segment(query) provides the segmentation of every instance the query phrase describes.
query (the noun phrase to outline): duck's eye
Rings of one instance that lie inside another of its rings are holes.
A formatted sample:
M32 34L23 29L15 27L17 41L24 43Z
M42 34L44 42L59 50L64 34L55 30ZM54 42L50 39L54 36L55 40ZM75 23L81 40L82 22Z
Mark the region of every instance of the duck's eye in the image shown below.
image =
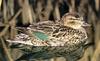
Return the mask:
M76 18L79 18L79 15L75 15Z

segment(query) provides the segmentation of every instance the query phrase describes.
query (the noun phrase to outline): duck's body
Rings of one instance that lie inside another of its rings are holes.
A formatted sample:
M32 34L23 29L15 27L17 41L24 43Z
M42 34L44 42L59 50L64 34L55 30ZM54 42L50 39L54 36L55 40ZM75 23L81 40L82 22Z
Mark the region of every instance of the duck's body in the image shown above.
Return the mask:
M15 43L20 43L34 46L33 50L38 53L35 54L41 53L39 52L42 52L40 56L38 57L40 58L60 56L66 57L70 55L74 55L72 54L76 55L78 52L74 54L73 52L76 51L82 52L82 50L80 50L86 41L87 37L87 35L85 30L80 24L80 28L76 28L68 26L63 25L58 23L55 23L51 21L46 21L42 22L34 23L34 24L29 26L27 29L27 33L21 33L15 36L17 37L13 40L15 41L6 40L13 43L17 42ZM40 50L36 50L39 48L40 48ZM46 55L48 56L44 56L44 54ZM79 55L80 57L80 54ZM43 56L45 57L42 57Z

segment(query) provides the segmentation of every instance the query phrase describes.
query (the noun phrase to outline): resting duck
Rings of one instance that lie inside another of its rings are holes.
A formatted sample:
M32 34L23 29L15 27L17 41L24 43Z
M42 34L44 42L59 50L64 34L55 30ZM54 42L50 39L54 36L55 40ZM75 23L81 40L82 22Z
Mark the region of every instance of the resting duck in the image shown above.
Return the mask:
M44 51L47 52L48 57L50 54L51 58L53 56L62 56L66 57L68 53L70 56L71 54L69 53L73 53L75 56L75 54L77 55L76 53L74 54L73 51L79 51L81 52L80 53L84 50L82 50L83 48L82 47L86 42L87 37L88 39L86 31L84 27L85 26L89 26L89 24L88 24L83 21L83 17L82 17L77 13L67 13L61 18L62 19L58 21L60 22L55 21L57 22L49 21L44 21L36 23L34 23L28 27L27 27L25 31L26 31L24 34L24 32L17 35L16 36L14 39L15 40L6 40L10 43L18 43L28 45L35 46L34 49L37 47L44 47L46 48L41 48L40 51ZM72 61L74 60L73 58ZM77 52L78 54L79 52ZM50 52L52 53L49 53ZM42 53L41 54L42 56Z

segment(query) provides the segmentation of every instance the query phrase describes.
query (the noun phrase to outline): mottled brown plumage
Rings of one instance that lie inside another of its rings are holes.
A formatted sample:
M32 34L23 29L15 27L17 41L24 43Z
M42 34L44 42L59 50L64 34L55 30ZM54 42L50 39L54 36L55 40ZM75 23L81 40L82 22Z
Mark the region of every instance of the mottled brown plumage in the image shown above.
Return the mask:
M27 33L21 33L15 36L17 37L13 40L15 41L8 40L6 41L13 43L18 43L30 45L35 47L32 49L35 51L34 54L36 53L38 55L36 56L33 55L34 59L36 57L41 58L60 57L58 56L68 57L69 57L69 56L73 58L72 60L77 60L77 58L79 58L82 53L81 52L83 52L83 46L86 42L87 36L85 29L84 30L83 26L88 26L88 24L86 24L83 20L81 16L78 15L80 14L74 13L68 13L64 15L60 21L60 22L55 23L55 22L50 21L46 21L35 23L34 24L29 26L26 30L27 30ZM41 51L41 55L38 57L38 56ZM74 55L77 56L79 57L73 57ZM40 48L40 50L37 50L37 48ZM81 53L78 54L78 53L79 52ZM75 51L79 51L78 52L77 52ZM45 53L45 57L44 55ZM70 58L69 60L71 60Z

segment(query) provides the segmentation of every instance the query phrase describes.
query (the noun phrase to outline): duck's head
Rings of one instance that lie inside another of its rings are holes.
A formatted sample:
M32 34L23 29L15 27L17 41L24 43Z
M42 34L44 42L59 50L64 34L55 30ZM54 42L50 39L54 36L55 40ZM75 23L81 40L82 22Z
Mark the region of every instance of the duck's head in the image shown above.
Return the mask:
M61 20L63 21L63 25L66 26L76 29L82 28L82 26L91 26L88 24L84 22L86 21L83 21L83 17L82 17L77 13L68 13L64 15Z

